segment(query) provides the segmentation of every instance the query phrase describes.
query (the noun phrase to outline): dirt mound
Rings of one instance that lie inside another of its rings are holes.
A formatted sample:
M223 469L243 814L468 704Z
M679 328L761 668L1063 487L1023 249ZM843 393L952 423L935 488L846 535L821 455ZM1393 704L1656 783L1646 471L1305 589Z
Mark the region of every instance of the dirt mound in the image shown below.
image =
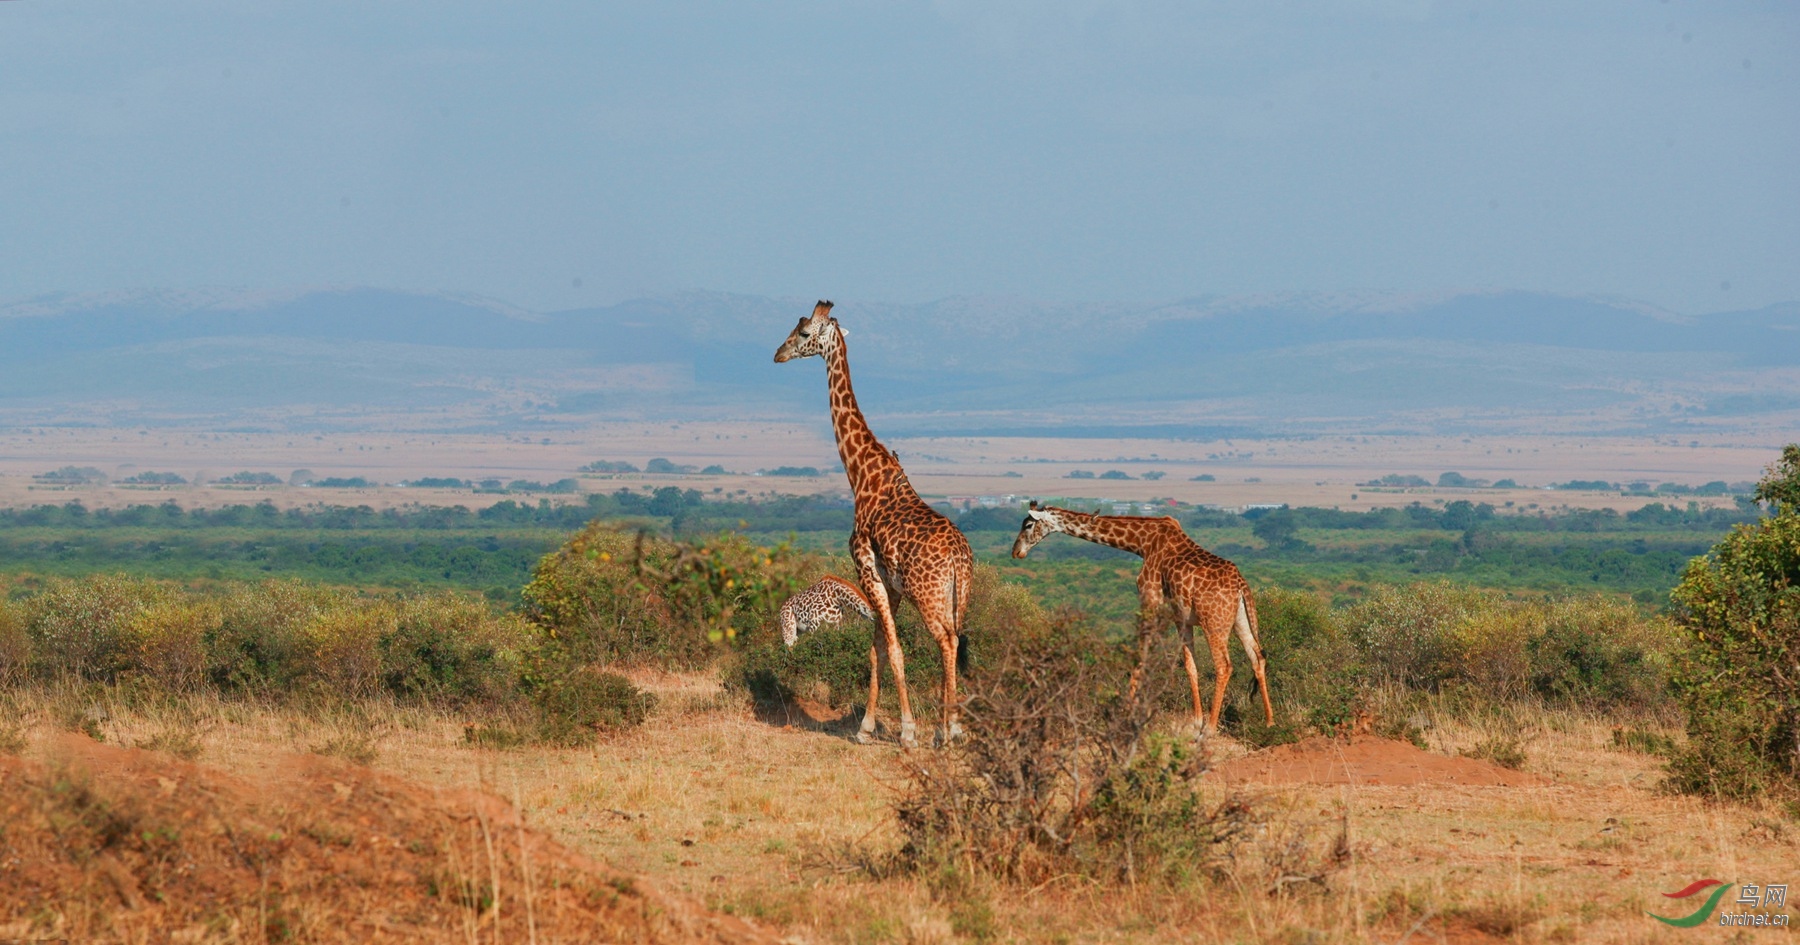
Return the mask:
M299 757L256 783L155 753L104 746L77 736L64 741L53 764L0 757L0 940L232 942L294 940L320 942L459 941L772 943L776 939L737 919L708 912L570 851L524 825L510 804L478 792L437 792L365 769L314 756Z
M1226 782L1398 785L1433 783L1499 786L1532 786L1550 783L1538 775L1508 769L1485 760L1428 753L1406 742L1359 735L1346 741L1315 736L1293 744L1283 745L1221 763L1210 774Z

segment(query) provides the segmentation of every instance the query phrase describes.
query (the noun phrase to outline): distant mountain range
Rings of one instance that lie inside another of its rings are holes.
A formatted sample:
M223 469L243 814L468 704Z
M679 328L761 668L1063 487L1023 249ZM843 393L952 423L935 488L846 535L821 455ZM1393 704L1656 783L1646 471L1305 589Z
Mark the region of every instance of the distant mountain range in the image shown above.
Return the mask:
M1640 432L1768 428L1800 417L1800 303L1685 318L1628 300L1504 291L1426 295L1382 293L1209 297L1154 304L1053 304L1006 298L955 298L922 305L866 304L843 298L835 312L851 334L852 370L865 408L895 434L1224 435L1434 430ZM41 297L0 307L0 423L202 424L223 428L392 427L414 429L508 430L571 426L606 417L769 417L822 408L825 388L819 364L773 365L772 351L813 302L703 292L635 300L604 308L538 313L474 296L339 288L290 292L154 291Z

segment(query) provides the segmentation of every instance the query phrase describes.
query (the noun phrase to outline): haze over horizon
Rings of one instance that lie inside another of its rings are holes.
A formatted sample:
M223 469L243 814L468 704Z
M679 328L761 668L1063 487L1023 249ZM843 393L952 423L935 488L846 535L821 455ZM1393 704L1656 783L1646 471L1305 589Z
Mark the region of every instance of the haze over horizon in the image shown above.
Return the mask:
M1800 147L1800 8L1778 3L1615 2L1579 5L1368 0L1294 9L1250 2L809 5L619 7L558 2L521 9L460 3L63 5L24 0L0 5L0 130L9 163L0 185L1 300L133 288L379 286L410 292L465 291L540 311L579 309L700 288L779 298L854 297L904 305L965 295L1115 303L1314 290L1443 293L1485 288L1634 299L1682 315L1753 310L1800 297L1800 178L1790 166Z

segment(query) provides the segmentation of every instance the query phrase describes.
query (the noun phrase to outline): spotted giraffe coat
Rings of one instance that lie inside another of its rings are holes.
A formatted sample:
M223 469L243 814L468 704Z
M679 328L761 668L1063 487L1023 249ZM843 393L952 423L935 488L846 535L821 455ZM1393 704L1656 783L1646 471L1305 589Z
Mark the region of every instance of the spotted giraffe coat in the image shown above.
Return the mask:
M789 598L780 607L778 616L784 644L792 648L800 634L811 632L820 626L841 624L852 611L866 619L873 619L872 608L861 590L854 585L836 576L828 575L815 584Z

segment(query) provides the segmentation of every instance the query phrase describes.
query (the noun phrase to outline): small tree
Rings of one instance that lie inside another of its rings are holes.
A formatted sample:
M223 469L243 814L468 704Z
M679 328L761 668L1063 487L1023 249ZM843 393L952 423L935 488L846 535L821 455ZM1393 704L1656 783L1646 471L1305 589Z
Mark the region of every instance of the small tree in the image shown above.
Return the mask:
M1256 517L1251 527L1253 536L1265 542L1270 550L1305 548L1305 544L1297 538L1299 526L1297 518L1290 509L1277 509Z
M1672 597L1677 620L1689 636L1688 652L1672 680L1688 712L1689 745L1671 764L1672 781L1683 790L1740 797L1800 791L1800 586L1800 445L1788 445L1756 489L1757 498L1769 503L1773 514L1753 524L1738 526L1706 555L1691 561Z

